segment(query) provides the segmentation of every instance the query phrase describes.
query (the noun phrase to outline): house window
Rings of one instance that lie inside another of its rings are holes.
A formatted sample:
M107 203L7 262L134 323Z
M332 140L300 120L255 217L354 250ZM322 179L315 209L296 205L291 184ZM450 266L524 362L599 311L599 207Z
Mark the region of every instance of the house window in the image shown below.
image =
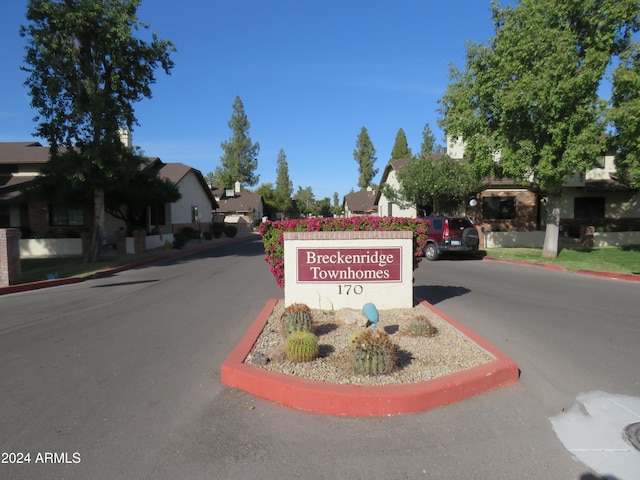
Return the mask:
M192 223L196 223L199 222L198 206L192 206L191 209L191 221Z
M0 228L9 228L11 225L10 207L8 206L0 206Z
M80 226L84 225L84 220L83 209L80 207L71 207L54 205L50 207L50 224L53 226Z
M605 218L605 197L576 197L574 200L574 219L588 219Z
M158 204L150 206L150 225L166 225L165 206L164 204Z
M516 197L484 197L482 201L483 203L483 218L495 220L516 219Z

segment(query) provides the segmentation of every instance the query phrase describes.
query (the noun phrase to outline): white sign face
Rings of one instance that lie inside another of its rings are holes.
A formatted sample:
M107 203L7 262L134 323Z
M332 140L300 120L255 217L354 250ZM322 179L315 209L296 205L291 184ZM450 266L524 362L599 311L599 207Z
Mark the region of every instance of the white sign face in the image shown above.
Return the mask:
M331 310L346 308L361 309L364 304L373 303L378 309L409 308L413 307L413 238L411 232L406 232L405 238L352 238L345 239L323 238L322 232L315 232L319 239L311 239L287 238L293 236L285 233L284 249L285 263L285 305L302 302L312 308ZM351 237L357 236L357 232L348 232Z

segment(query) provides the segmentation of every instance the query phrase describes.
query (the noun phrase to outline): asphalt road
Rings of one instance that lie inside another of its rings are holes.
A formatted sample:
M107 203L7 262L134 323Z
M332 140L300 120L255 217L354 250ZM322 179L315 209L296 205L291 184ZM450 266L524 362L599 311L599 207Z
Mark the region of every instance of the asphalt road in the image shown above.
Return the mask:
M479 480L548 479L595 480L600 478L570 455L553 431L548 418L571 406L579 393L597 390L640 397L637 355L640 333L635 303L640 289L638 284L585 277L546 270L475 261L443 261L423 264L416 273L415 293L467 325L516 360L522 371L520 384L428 412L397 417L362 419L326 417L293 411L260 401L219 383L221 365L269 298L282 296L268 270L260 241L251 240L77 284L0 297L0 452L31 455L29 464L0 463L0 479L298 479L475 479ZM0 460L17 460L16 454Z

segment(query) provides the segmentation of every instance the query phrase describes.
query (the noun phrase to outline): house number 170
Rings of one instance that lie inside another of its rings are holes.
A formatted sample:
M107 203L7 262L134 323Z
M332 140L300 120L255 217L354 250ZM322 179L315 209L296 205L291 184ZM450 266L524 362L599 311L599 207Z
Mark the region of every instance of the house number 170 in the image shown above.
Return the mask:
M363 293L363 286L361 285L357 285L345 284L343 285L338 285L338 294L341 295L343 294L348 295L352 294L357 295L359 295Z

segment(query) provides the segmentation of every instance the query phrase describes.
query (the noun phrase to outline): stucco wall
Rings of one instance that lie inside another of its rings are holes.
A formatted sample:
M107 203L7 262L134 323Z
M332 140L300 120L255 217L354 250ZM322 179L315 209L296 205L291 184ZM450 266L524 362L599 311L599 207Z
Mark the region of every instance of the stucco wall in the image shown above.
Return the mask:
M396 204L391 204L391 208L389 207L390 201L382 194L380 197L378 204L378 216L387 216L402 217L415 218L417 215L417 209L414 207L403 208ZM395 189L399 189L399 183L397 179L397 172L394 170L389 173L386 183Z
M171 216L173 224L192 224L191 211L191 206L197 206L198 208L201 223L211 223L212 215L211 201L204 191L202 186L193 172L189 172L178 184L182 198L171 205Z
M605 218L635 218L640 217L640 192L635 193L631 192L593 192L595 193L585 192L580 188L573 189L569 188L564 190L561 205L561 218L574 218L574 199L578 197L604 197L607 199L605 203Z

